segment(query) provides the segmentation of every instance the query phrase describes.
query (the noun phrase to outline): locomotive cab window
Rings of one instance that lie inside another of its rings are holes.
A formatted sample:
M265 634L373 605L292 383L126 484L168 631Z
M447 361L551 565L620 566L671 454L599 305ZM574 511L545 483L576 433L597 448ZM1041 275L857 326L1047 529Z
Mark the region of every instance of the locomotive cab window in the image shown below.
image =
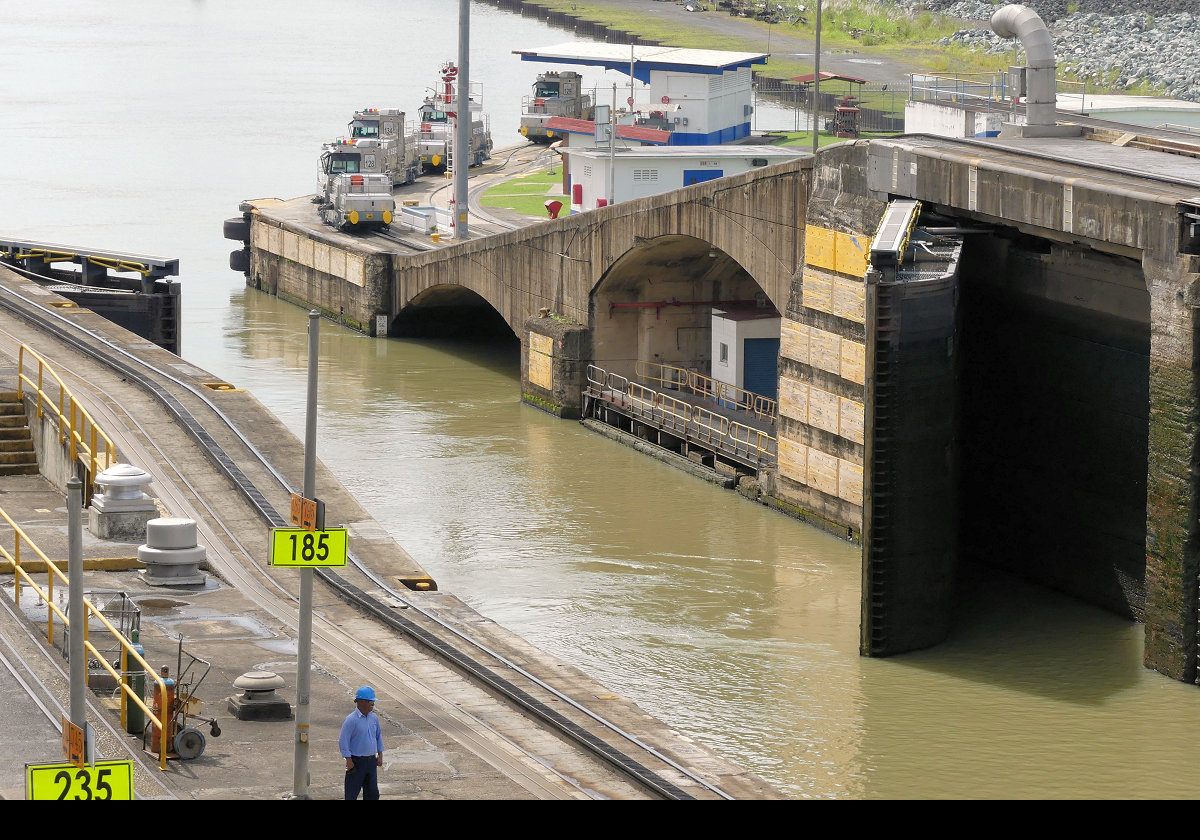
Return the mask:
M333 155L330 162L329 172L334 174L339 173L355 173L359 172L359 159L357 155Z

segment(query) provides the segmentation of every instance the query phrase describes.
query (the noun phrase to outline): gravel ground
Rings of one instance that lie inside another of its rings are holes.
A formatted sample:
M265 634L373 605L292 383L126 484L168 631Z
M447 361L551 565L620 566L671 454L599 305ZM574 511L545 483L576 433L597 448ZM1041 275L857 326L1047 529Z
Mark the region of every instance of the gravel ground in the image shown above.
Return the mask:
M1195 0L1028 0L1023 4L1036 11L1053 34L1060 74L1069 71L1079 78L1119 90L1143 83L1174 98L1200 102L1200 4ZM989 52L1002 53L1009 51L1013 42L996 37L987 22L999 6L983 0L898 0L901 5L914 10L925 9L983 23L979 28L961 30L946 41Z
M1185 13L1194 13L1200 10L1198 0L1027 0L1020 4L1035 10L1047 24L1075 14L1123 15L1130 14L1158 16ZM915 9L926 9L969 19L985 20L1004 3L974 2L963 2L959 0L899 0L899 5Z

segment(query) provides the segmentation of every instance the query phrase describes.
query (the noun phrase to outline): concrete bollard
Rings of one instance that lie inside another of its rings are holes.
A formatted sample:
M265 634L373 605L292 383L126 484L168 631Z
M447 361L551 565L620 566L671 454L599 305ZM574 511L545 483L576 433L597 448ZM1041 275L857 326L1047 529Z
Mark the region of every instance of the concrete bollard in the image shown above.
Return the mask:
M199 570L199 564L206 560L206 549L197 544L195 520L180 518L158 518L148 521L146 528L147 544L138 548L138 559L147 567L142 573L146 584L157 586L203 585L207 577Z
M93 483L102 490L93 495L88 511L88 529L96 538L133 540L145 538L147 521L157 517L159 512L152 498L145 492L152 480L148 472L129 464L115 464L96 476Z
M242 694L228 698L229 711L239 720L290 720L293 715L291 707L287 700L276 695L276 689L283 688L285 684L284 680L273 672L261 671L253 671L242 675L233 681L234 687L242 690Z

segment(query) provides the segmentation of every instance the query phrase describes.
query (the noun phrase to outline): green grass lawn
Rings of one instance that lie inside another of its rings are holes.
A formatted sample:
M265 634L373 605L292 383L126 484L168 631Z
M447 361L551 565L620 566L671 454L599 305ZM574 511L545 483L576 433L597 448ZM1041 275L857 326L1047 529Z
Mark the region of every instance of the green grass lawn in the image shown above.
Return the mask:
M480 203L486 207L494 207L513 211L521 214L545 219L549 218L544 203L549 199L561 200L565 206L570 204L569 197L561 192L562 178L561 166L557 165L548 170L512 179L489 189L480 198Z

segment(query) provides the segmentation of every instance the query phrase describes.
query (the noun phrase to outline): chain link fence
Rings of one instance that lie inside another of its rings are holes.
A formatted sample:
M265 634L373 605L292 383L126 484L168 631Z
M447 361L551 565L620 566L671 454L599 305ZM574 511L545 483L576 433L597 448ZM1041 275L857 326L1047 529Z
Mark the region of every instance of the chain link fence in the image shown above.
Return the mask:
M859 84L837 79L828 79L820 83L818 110L820 130L833 130L836 111L838 107L857 107L858 131L874 133L902 133L904 129L904 111L909 92L907 85L888 83ZM756 107L764 106L775 110L786 109L794 112L795 126L771 126L772 129L781 128L797 131L812 130L812 118L813 85L755 75L754 84Z

